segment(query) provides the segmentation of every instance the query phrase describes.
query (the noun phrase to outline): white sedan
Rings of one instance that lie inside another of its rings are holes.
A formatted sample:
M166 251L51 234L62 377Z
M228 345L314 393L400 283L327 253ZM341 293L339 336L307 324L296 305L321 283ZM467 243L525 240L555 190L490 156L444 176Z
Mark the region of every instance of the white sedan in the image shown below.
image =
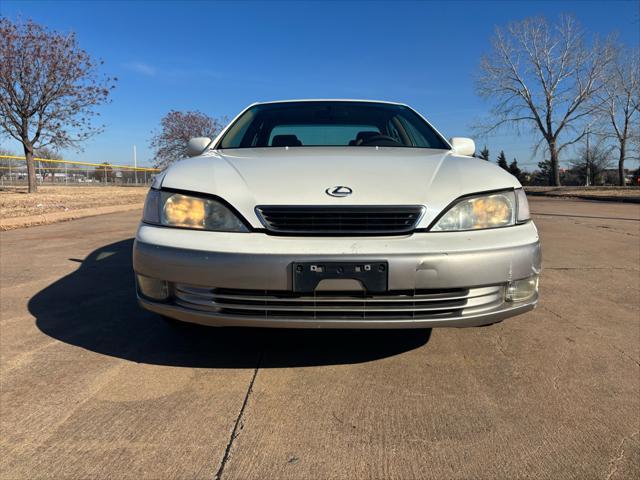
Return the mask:
M475 147L472 140L458 137L448 141L420 115L405 104L347 100L306 100L253 104L242 112L213 140L199 137L188 142L192 157L176 163L156 178L147 199L132 253L140 306L169 318L206 325L317 328L403 328L462 327L491 324L533 309L537 302L541 258L538 232L530 217L526 196L518 180L496 165L472 157Z

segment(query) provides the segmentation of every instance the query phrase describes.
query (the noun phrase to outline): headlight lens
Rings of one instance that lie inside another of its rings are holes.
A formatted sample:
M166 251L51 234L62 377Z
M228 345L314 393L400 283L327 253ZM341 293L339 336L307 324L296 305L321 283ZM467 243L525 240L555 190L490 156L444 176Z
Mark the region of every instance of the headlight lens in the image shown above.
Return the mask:
M509 282L505 294L505 298L507 301L514 302L527 300L533 297L538 291L538 275L537 274L527 278Z
M493 228L514 225L516 220L516 195L513 190L491 194L487 194L464 198L450 208L430 230L434 231L454 231Z
M517 199L517 205L518 209L517 218L517 222L519 223L528 221L530 218L530 211L527 198L524 189L520 188L515 190Z
M230 209L220 202L212 199L176 193L154 190L150 190L145 203L143 220L148 223L153 223L167 226L200 229L213 231L244 232L249 231L246 227Z

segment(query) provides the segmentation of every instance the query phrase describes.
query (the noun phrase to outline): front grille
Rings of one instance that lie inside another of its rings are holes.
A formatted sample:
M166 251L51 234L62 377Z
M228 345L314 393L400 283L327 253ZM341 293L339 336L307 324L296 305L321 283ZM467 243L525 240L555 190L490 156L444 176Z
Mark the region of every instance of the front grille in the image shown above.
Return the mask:
M494 286L466 289L436 289L408 291L392 291L382 294L369 294L363 291L318 291L313 294L298 294L287 291L239 290L199 287L177 283L174 287L174 301L177 305L194 310L217 313L226 316L249 317L261 317L268 319L288 318L295 319L351 319L356 320L369 319L373 320L410 319L443 319L492 309L502 305L504 297L504 286Z
M415 205L413 206L257 206L256 210L262 222L268 230L280 233L318 234L377 234L377 235L406 233L412 231L424 212L424 206Z

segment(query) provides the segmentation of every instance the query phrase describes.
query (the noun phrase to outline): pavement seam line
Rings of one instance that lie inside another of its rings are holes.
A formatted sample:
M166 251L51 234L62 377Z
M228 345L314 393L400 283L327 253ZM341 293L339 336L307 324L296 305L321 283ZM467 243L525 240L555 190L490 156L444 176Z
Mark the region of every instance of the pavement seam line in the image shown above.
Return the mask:
M216 480L221 480L225 466L229 459L232 446L239 433L237 428L240 426L245 409L248 403L249 398L253 390L253 386L263 358L264 350L261 352L246 392L242 406L236 419L228 442L226 446L224 454L219 467L214 478Z

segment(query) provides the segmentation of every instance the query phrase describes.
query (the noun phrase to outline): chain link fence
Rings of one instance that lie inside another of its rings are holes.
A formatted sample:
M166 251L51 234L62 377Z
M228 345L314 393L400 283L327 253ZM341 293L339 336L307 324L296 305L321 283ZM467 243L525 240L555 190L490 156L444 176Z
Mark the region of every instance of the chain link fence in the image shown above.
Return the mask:
M53 159L35 158L36 177L39 184L45 185L60 184L68 185L72 184L89 185L149 185L155 176L161 169L154 168L112 164L107 162L95 163ZM27 184L27 170L25 157L0 155L0 186L18 186Z

